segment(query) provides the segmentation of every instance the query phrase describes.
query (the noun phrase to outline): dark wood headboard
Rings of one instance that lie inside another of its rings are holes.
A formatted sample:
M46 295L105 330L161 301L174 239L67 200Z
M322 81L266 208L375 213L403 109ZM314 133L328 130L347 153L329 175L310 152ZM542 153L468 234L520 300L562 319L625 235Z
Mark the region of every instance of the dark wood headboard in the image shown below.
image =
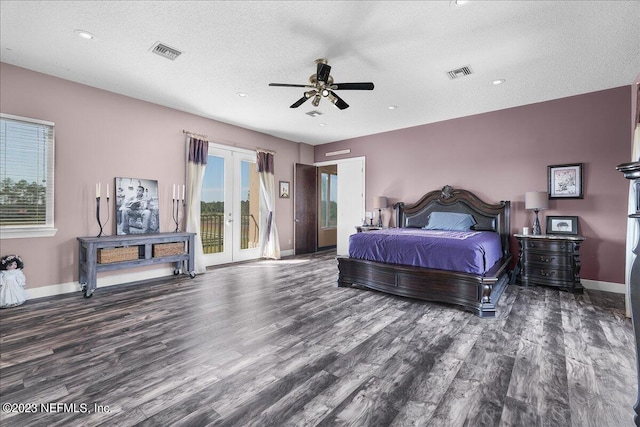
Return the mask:
M510 201L502 201L497 204L490 204L483 201L473 193L467 190L455 189L450 186L446 186L439 190L435 190L425 194L417 203L408 205L402 202L396 203L394 207L396 211L396 226L402 228L421 228L426 225L430 214L434 211L464 213L471 214L477 223L474 229L482 231L494 231L500 234L501 238L503 253L506 256L510 254Z

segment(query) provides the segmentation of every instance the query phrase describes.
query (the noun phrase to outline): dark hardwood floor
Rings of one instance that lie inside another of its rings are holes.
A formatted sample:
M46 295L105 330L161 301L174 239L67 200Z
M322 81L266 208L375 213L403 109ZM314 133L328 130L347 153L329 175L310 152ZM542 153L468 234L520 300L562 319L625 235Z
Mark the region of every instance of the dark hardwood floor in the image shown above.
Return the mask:
M205 426L593 426L632 426L636 383L631 320L624 318L624 295L590 291L578 296L550 288L509 286L503 295L496 319L483 319L452 307L394 297L359 288L336 288L337 266L332 251L276 261L259 261L215 268L193 279L178 277L98 289L90 300L80 293L28 301L22 307L0 310L0 423L4 426Z

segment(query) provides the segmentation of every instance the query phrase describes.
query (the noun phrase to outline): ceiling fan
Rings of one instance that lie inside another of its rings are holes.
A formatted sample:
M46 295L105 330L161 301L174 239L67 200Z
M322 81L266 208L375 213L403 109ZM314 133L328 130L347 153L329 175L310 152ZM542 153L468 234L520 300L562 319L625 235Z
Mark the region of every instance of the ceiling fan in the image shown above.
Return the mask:
M314 61L317 65L317 72L309 77L309 85L293 84L271 83L268 86L287 87L302 87L310 89L304 93L303 97L291 105L290 108L296 108L312 97L312 104L317 107L323 97L327 98L331 102L338 108L344 110L350 106L333 91L338 90L374 90L374 84L370 82L352 83L334 83L333 78L330 74L331 68L326 59L318 59Z

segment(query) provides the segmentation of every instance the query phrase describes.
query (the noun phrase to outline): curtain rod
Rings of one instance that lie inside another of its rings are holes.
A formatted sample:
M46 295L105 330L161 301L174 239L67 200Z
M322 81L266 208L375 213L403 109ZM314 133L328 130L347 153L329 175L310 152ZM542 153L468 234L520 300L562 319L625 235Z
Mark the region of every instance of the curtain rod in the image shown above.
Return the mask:
M242 148L247 150L256 151L261 151L273 154L278 153L274 150L271 150L258 147L257 146L252 148L240 145L234 142L226 141L219 141L221 143L225 145L229 145L238 148ZM181 131L185 134L200 137L206 139L208 138L207 135L200 134L192 132L185 130ZM218 141L208 141L206 141L218 143Z
M194 136L199 137L206 139L207 137L207 135L200 134L192 132L185 130L181 131L185 134Z
M272 154L276 154L277 152L273 150L264 149L259 147L256 147L256 150L259 151L260 151Z

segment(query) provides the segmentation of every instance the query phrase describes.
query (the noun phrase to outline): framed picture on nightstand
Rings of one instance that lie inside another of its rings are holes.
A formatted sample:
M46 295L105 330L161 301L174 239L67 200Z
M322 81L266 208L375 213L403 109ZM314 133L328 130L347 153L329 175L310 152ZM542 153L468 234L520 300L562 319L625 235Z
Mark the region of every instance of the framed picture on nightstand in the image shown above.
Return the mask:
M546 216L546 234L569 235L578 235L578 216Z

